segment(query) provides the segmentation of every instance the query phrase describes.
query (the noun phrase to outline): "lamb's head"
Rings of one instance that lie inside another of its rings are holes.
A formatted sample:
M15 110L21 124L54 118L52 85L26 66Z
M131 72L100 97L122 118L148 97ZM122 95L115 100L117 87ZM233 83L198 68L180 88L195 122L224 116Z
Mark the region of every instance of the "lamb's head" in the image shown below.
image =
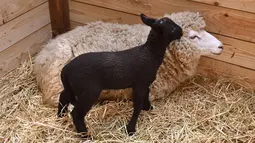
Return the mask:
M223 50L223 45L221 41L220 41L215 37L206 31L204 30L194 31L196 30L189 30L187 36L192 44L201 51L201 55L220 54Z
M181 38L183 34L182 28L178 25L172 20L167 17L165 17L158 19L151 18L146 16L147 15L142 14L140 15L143 22L145 24L151 27L152 30L151 30L150 34L156 36L158 37L156 38L162 38L167 44L167 46L170 42Z

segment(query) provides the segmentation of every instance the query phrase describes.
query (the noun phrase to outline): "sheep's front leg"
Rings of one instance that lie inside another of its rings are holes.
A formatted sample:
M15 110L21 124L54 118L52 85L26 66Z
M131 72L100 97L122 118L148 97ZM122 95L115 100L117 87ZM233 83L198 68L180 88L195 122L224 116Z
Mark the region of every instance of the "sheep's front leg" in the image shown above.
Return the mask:
M148 86L136 86L134 87L133 88L133 105L134 107L133 114L130 121L129 122L127 126L127 131L129 135L133 135L136 131L135 127L136 127L137 120L139 116L141 111L143 108L143 102L146 95L148 91L147 92Z
M153 108L151 105L150 101L149 100L149 96L150 90L148 87L147 90L145 97L144 95L143 108L143 110L149 111L147 110L152 110Z

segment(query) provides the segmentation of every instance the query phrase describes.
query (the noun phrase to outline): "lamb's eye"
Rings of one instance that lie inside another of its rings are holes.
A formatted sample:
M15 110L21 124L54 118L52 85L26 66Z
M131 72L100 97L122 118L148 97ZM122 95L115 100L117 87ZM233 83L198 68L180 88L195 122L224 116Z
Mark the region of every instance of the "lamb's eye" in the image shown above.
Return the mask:
M173 27L172 32L175 32L176 30L176 28L174 28Z
M163 18L160 22L160 24L162 24L167 21L164 19Z
M191 35L190 39L195 39L196 38L201 39L196 35L192 36Z

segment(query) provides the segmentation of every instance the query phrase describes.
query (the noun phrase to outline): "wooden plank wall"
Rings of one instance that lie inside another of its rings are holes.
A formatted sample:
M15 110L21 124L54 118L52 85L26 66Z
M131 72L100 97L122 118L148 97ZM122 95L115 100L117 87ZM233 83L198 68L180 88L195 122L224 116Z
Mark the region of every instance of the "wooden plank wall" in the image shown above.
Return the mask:
M47 0L1 0L0 3L0 76L2 76L18 66L18 65L28 57L28 54L34 55L40 49L40 45L46 41L51 38L52 33L51 32L49 9Z
M219 56L214 56L202 57L198 70L198 72L207 75L215 75L229 77L238 81L242 84L246 84L248 86L255 87L255 11L255 0L238 0L234 1L230 0L162 0L156 0L70 0L69 3L71 24L72 28L92 21L101 20L109 22L128 23L128 24L141 23L139 16L140 13L144 13L154 17L161 16L166 12L169 13L183 11L197 11L201 13L207 24L206 30L211 33L224 43L225 47L223 54Z

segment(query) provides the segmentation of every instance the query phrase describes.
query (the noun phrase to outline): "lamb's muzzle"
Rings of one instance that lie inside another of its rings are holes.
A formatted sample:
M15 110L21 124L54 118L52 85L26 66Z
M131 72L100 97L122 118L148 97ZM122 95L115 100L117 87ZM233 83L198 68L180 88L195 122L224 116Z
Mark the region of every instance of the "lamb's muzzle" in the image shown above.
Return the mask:
M182 28L168 18L154 19L141 14L141 18L143 23L151 27L151 30L146 42L144 44L126 50L115 52L95 52L82 54L74 59L63 67L61 74L61 78L64 88L60 96L58 110L58 116L60 117L67 112L67 107L69 103L75 104L73 110L71 113L76 130L80 133L83 132L87 133L87 129L84 122L84 117L99 97L103 89L119 89L132 88L133 92L134 111L130 121L127 126L127 131L130 136L135 132L136 123L141 110L147 110L152 109L149 99L149 86L152 84L156 77L157 72L163 60L164 55L169 44L173 41L181 38L182 34Z

